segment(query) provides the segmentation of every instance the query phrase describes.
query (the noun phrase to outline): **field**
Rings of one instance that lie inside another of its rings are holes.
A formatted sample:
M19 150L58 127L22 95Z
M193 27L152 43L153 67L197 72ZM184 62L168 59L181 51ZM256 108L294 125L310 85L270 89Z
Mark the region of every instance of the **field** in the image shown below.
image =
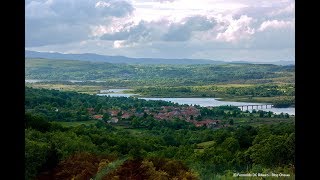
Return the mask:
M67 84L55 83L57 84L51 83L26 83L27 88L28 87L39 88L52 89L64 91L72 91L80 93L93 94L99 93L99 91L106 88L105 86L93 85L87 85L71 84Z
M215 145L215 141L205 141L207 142L198 143L196 146L198 147L195 149L195 153L197 151L202 153L203 151L204 153L204 149L207 148L211 147Z

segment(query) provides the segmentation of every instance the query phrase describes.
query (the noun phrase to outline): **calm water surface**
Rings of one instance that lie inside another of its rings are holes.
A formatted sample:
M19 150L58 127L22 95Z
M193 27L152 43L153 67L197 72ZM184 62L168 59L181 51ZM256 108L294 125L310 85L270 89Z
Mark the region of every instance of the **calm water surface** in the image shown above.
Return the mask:
M207 107L212 106L212 107L224 105L242 106L243 105L263 105L263 103L241 102L223 101L217 100L220 98L154 98L138 97L139 99L152 100L160 100L167 101L180 104L197 105L204 106L202 107ZM139 94L122 93L126 90L132 90L130 89L107 89L105 90L100 90L100 94L96 94L100 96L121 97L129 97L134 96ZM271 111L277 114L283 113L287 113L290 115L295 115L295 108L271 108L266 109L265 107L261 110L267 111ZM42 80L30 79L26 79L25 82L30 83L43 82L47 82L51 80ZM85 81L71 80L67 80L65 81L76 82L83 82ZM90 80L88 81L99 82L105 82L103 81L98 81ZM250 112L252 111L251 107L247 108ZM245 106L243 110L247 110ZM259 110L255 106L254 109Z
M197 105L199 105L204 107L213 106L211 107L226 105L238 106L247 105L266 105L263 103L240 102L224 101L219 101L218 98L154 98L138 97L139 99L152 100L160 100L167 101L180 104ZM130 97L136 95L138 94L136 94L120 93L124 90L129 90L127 89L116 89L116 91L114 91L115 89L112 91L116 93L101 93L96 95L102 96L121 97ZM295 108L271 108L266 109L265 106L264 106L262 110L265 111L269 111L273 112L277 114L283 113L287 113L290 115L295 115ZM258 109L256 109L256 107L253 108L257 110L258 110L262 107L258 107ZM248 110L252 111L251 107L249 107ZM244 108L243 110L247 110L248 109Z

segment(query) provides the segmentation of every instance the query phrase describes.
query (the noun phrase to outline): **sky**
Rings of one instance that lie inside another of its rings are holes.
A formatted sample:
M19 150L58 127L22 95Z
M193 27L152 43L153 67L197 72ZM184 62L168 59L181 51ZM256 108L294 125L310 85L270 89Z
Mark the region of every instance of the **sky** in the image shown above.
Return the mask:
M78 53L94 53L104 55L118 55L130 57L206 59L229 61L258 61L269 62L283 60L295 61L295 2L291 0L25 0L25 28L25 49L43 52Z

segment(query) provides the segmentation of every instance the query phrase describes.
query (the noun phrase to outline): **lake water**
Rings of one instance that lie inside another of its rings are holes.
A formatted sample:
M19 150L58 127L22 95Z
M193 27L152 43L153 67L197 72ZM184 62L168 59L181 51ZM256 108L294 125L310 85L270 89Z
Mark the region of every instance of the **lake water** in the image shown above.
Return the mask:
M45 80L39 80L29 79L24 81L27 83L31 83L42 82Z
M202 107L207 107L211 106L212 107L226 105L239 106L246 105L263 105L265 104L263 103L240 102L224 101L219 101L218 98L154 98L138 97L139 99L152 100L160 100L167 101L180 104L197 105L204 106ZM269 111L273 112L277 114L283 113L287 113L290 115L295 115L295 108L270 108L266 109L264 105L263 110L264 111ZM96 94L100 96L121 97L130 97L138 94L134 94L120 93L124 90L122 89L117 89L116 93L112 93L98 94ZM250 112L252 111L251 107L247 108ZM261 106L259 106L259 109L253 108L257 110L261 109ZM244 111L247 110L244 106Z
M243 105L263 105L263 103L240 102L223 101L219 101L218 98L154 98L138 97L139 99L152 100L158 100L169 101L175 103L182 104L195 105L199 105L205 107L207 107L212 106L212 107L224 105L242 106ZM100 90L100 94L96 94L100 96L121 97L129 97L134 96L139 94L121 93L125 90L131 90L129 89L107 89L105 90ZM295 115L295 108L271 108L265 109L265 107L261 110L267 111L271 111L277 114L283 113L287 113L290 115ZM28 79L30 80L25 80L25 82L33 83L38 82L51 81L49 80L32 80ZM68 80L68 81L73 82L84 82L82 81L72 80ZM252 110L250 106L248 110L251 112ZM243 110L247 110L245 106ZM102 81L94 81L97 82L104 82Z
M122 92L126 90L133 90L131 89L106 89L104 90L100 90L101 95L103 93L113 93L111 94L110 95L114 94L119 93L121 94L117 95L119 96L124 95L126 96L124 97L129 97L125 95L128 95L126 94L121 93L119 92ZM130 94L131 96L136 94Z

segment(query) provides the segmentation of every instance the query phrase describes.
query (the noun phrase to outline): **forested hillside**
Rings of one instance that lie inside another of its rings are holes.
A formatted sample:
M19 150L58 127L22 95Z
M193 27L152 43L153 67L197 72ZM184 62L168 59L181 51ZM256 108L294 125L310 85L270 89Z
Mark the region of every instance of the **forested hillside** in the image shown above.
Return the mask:
M55 80L83 80L81 81L94 80L105 81L105 83L120 87L127 86L160 85L171 86L181 85L183 86L192 85L206 85L214 83L294 83L294 76L295 66L280 66L268 64L234 64L212 65L138 65L116 64L97 62L92 62L68 60L33 59L32 59L26 59L25 61L26 79Z

